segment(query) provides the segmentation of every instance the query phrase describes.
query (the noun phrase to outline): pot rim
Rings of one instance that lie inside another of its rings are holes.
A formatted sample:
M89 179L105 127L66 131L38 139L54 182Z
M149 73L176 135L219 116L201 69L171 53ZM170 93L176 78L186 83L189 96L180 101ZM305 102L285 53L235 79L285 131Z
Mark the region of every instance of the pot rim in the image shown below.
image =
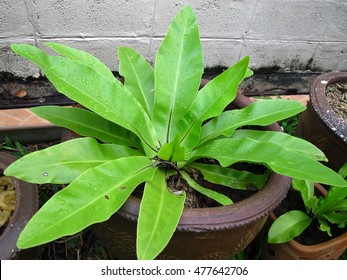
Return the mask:
M21 232L27 223L36 212L39 206L38 193L36 185L26 182L20 180L11 176L16 192L16 206L9 220L8 225L0 236L0 245L1 249L0 254L0 259L13 259L20 250L16 245L16 243ZM0 152L0 169L4 170L12 163L16 160L16 158L4 152Z
M284 198L290 186L291 178L289 177L272 172L264 188L251 196L241 201L231 205L206 208L185 208L178 225L176 229L183 231L210 231L218 229L225 229L234 228L246 225L256 221L268 215ZM117 214L133 221L137 221L141 199L130 196L123 206L117 212ZM236 98L232 103L236 107L242 108L253 102L249 98L239 93ZM270 130L282 132L282 130L276 122L266 128Z
M317 76L312 83L310 89L310 104L326 126L331 131L340 139L347 145L347 124L333 109L328 102L326 96L326 90L328 86L334 83L339 82L347 82L347 72L328 72Z

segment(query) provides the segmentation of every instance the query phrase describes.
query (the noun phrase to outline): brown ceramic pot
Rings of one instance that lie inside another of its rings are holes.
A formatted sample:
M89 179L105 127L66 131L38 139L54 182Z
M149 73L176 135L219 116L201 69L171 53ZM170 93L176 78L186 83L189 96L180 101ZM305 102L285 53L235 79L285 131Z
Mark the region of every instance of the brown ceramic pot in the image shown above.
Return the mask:
M290 185L290 178L274 173L270 176L265 188L248 198L242 201L229 206L218 207L199 209L185 209L179 223L177 229L168 245L158 257L158 259L227 259L241 251L253 240L263 227L271 210L275 208L283 199ZM140 203L140 199L131 196L121 209L108 220L102 223L92 226L92 230L108 252L116 258L125 259L136 259L136 224L138 217ZM232 105L239 108L242 108L251 103L250 99L242 95L238 95ZM276 131L280 131L280 127L275 123L267 128Z
M302 114L297 130L297 135L314 144L324 152L329 160L329 162L325 164L336 171L347 161L347 123L337 115L329 104L326 97L326 88L331 84L339 82L347 82L347 72L331 72L329 73L321 74L314 80L310 88L310 99L308 103L307 108Z
M27 223L37 211L39 206L39 202L37 189L35 185L19 180L11 176L16 193L16 207L4 231L0 236L0 260L17 259L34 259L37 257L38 249L37 247L32 249L23 250L17 249L16 243L21 232ZM5 153L0 153L0 169L1 173L12 163L17 159Z
M278 244L270 244L265 241L262 256L263 259L274 260L323 260L321 259L329 260L338 259L344 252L347 248L347 231L345 233L330 240L319 244L313 245L305 245L298 242L293 239L287 242ZM275 213L270 213L268 221L265 228L268 229L276 218ZM316 190L323 195L326 195L326 190L319 184L315 184Z

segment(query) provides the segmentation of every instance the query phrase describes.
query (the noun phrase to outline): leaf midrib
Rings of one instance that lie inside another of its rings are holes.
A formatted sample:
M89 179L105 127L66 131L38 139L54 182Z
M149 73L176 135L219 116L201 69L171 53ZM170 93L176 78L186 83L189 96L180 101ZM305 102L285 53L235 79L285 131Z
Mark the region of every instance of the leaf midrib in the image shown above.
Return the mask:
M143 89L142 82L141 84L141 79L139 77L135 67L134 68L134 64L133 64L130 56L129 56L127 51L125 51L125 54L132 69L138 85L141 91L141 95L144 103L146 107L147 108L144 108L148 115L150 115L149 111L150 112L146 97L145 91Z
M171 100L170 108L169 113L169 117L167 131L166 140L168 144L170 140L171 125L172 115L174 110L177 97L178 82L178 78L180 71L180 70L182 67L182 57L184 41L184 34L186 33L187 27L188 18L186 16L184 20L185 21L184 28L182 34L180 45L178 60L178 66L176 70L175 76L174 93L173 97Z

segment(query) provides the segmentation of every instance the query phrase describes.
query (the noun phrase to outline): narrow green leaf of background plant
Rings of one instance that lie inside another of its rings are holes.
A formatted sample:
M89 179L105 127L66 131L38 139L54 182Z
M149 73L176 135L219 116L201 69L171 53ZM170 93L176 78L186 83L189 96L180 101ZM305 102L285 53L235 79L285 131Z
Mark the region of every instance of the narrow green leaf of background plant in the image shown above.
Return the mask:
M199 88L204 67L203 64L203 56L198 27L195 16L192 10L189 6L184 6L176 16L170 25L166 36L160 46L156 56L154 72L155 78L155 94L152 120L160 142L169 142L177 135L171 135L172 126L184 115L195 98Z
M154 156L157 144L156 134L148 116L145 112L142 107L126 88L115 78L111 80L102 75L91 67L74 60L58 56L50 56L38 48L30 45L22 44L15 44L10 46L14 52L36 63L42 70L58 91L108 120L113 122L131 131L141 139L145 151L148 156Z
M79 50L75 49L65 45L52 42L47 42L49 43L45 43L45 45L60 54L69 58L70 59L77 61L83 64L92 68L101 75L107 78L112 81L114 78L114 76L110 69L98 59L92 55L86 52Z
M134 190L140 183L151 180L156 168L152 167L152 163L147 157L134 157L117 159L88 170L71 183L70 185L57 193L38 211L28 223L22 232L17 242L17 246L22 249L46 243L64 236L76 233L94 223L105 221L120 208Z
M49 121L54 124L67 128L77 133L82 136L86 136L93 137L103 142L110 142L115 144L139 148L137 149L142 149L142 147L139 139L136 135L120 126L103 118L95 113L85 109L56 106L42 106L33 108L30 110L40 117Z
M297 210L293 210L286 213L277 218L271 226L268 233L268 243L283 243L288 241L299 235L308 227L311 222L311 218L305 213L301 211Z
M8 167L4 172L6 176L14 176L25 181L40 184L46 183L61 184L70 183L82 173L89 169L102 164L108 161L123 157L143 155L139 151L123 146L112 144L101 144L92 138L77 138L29 154L19 159Z
M341 201L347 198L347 182L346 178L347 174L347 163L346 163L340 168L339 173L338 173L341 177L346 183L344 187L340 187L333 185L331 185L327 194L324 198L319 200L318 205L316 211L318 215L324 213L330 209L334 207Z
M235 99L238 86L243 79L249 62L249 57L246 57L232 66L209 82L202 88L186 114L185 114L173 128L173 135L181 135L182 139L181 141L183 146L186 147L186 151L193 149L198 143L200 139L201 127L203 121L219 115L225 108L228 105Z
M330 210L330 209L334 209L337 204L338 206L338 203L346 198L347 198L347 183L345 187L339 187L335 186L331 187L330 188L327 194L324 198L319 200L318 203L317 210L316 208L317 215L320 214L324 213Z
M346 212L345 214L347 218L347 197L346 199L341 200L337 202L333 205L330 208L329 206L329 211L344 211Z
M191 187L200 193L216 201L222 205L224 206L232 204L233 202L230 198L222 194L207 188L203 187L199 184L193 179L189 176L189 174L184 171L182 171L181 174L182 176L186 181L189 185Z
M245 138L249 138L261 142L267 142L277 144L284 148L294 151L296 151L306 156L319 161L327 161L326 157L322 151L314 145L309 142L297 137L295 137L285 133L281 133L274 131L265 131L255 130L241 129L235 131L232 136L232 138L236 138L240 139Z
M320 230L327 233L330 237L332 236L331 231L331 229L329 224L330 220L329 222L327 219L322 217L318 217L319 227ZM330 223L334 223L333 221Z
M250 188L250 185L259 189L263 188L265 184L269 174L268 172L260 175L255 174L242 170L242 171L230 168L226 168L218 165L197 163L192 163L188 166L200 171L204 178L204 179L212 183L221 185L229 187L234 189L238 189L245 190Z
M170 143L164 143L158 153L158 157L162 159L167 161L174 162L183 161L185 158L185 149L180 144L180 139L178 134Z
M313 159L297 152L273 143L261 142L248 138L239 139L229 138L222 138L211 141L199 146L191 153L186 155L188 162L198 158L204 157L217 159L222 166L228 166L234 163L243 161L264 164L277 173L291 177L305 180L344 187L347 183L337 173Z
M158 169L155 174L152 180L146 183L143 196L141 201L140 210L137 228L137 256L139 260L153 259L165 248L172 236L178 224L184 209L184 204L186 196L184 192L180 195L173 194L168 191L166 183L166 178L165 174L162 170Z
M135 50L131 48L125 47L118 47L119 71L120 75L124 77L124 86L129 90L142 106L145 111L147 112L148 116L152 116L152 111L154 99L154 72L152 66Z
M252 103L243 109L235 110L229 110L224 112L203 126L201 136L200 144L217 137L221 135L227 136L231 136L237 128L247 125L257 125L264 126L269 125L277 121L288 118L305 110L305 107L300 102L292 100L260 100Z
M311 211L315 212L317 203L318 203L318 199L315 195L314 188L314 183L306 180L302 180L294 178L292 181L292 186L295 190L299 191L302 198L304 204L309 214Z
M249 68L248 67L245 73L244 78L245 79L249 77L253 76L254 72Z
M341 228L344 228L347 224L347 215L346 210L342 210L338 212L329 212L322 215L324 218L325 221L326 219L329 223L334 224ZM328 222L326 227L327 227L330 229ZM324 219L321 219L320 217L320 221ZM331 234L330 235L331 237Z
M344 165L340 168L338 174L339 172L339 175L346 179L347 179L347 163L344 163L346 164L342 164Z

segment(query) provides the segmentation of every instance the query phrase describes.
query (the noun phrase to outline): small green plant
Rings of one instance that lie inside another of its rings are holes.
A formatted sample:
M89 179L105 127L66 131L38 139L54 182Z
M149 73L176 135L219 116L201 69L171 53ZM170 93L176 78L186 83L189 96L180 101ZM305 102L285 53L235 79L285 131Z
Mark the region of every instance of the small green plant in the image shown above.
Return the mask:
M230 168L233 163L246 162L264 165L270 170L290 177L344 186L345 182L334 172L318 162L326 159L323 153L310 143L283 133L238 128L253 125L265 126L298 113L306 109L298 101L272 100L257 101L242 109L226 110L227 106L235 99L239 83L252 73L248 68L249 57L244 58L199 89L204 68L201 42L195 15L189 6L185 6L175 17L157 53L154 68L133 48L118 47L120 66L119 72L124 78L124 84L118 81L107 67L90 54L56 43L45 44L60 55L52 56L33 46L22 44L11 45L13 51L37 64L56 88L60 92L84 106L86 109L51 106L32 108L34 113L58 125L72 130L84 137L71 140L25 156L6 169L5 173L34 183L70 184L50 199L29 222L21 234L17 244L21 248L36 246L79 231L94 223L105 221L119 209L138 186L144 183L144 187L137 227L137 258L142 259L153 259L165 248L174 232L184 209L186 194L183 190L173 191L168 187L167 180L170 176L180 176L191 188L223 205L233 204L229 197L199 184L194 175L201 173L205 180L230 188L246 189L250 186L260 189L264 186L268 172L262 175ZM217 160L219 164L203 161L207 158Z
M28 153L21 143L17 141L11 141L11 139L7 136L6 135L3 143L0 143L0 151L3 150L12 152L14 157L19 158L27 154Z
M268 232L268 243L281 243L286 242L298 236L316 219L317 219L320 225L320 230L325 231L330 236L332 235L330 226L334 224L343 229L347 224L347 188L343 188L335 186L331 186L326 196L321 196L317 197L314 192L314 184L308 181L297 179L293 179L292 185L295 190L299 191L306 209L306 212L298 210L293 210L283 214L274 221ZM343 179L347 177L347 163L340 169L339 173Z

